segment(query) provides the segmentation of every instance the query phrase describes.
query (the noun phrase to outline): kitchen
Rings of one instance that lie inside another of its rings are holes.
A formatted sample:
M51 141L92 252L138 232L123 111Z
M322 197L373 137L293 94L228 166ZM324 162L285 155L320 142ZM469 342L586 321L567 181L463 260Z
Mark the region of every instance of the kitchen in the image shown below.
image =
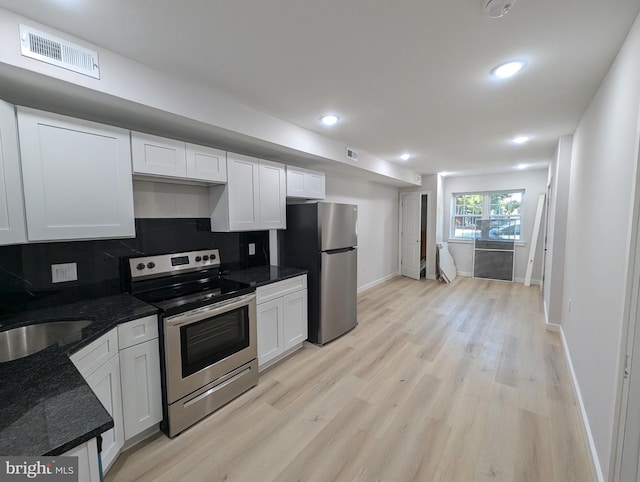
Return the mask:
M437 193L438 176L429 175L416 182L415 172L393 163L382 162L361 151L357 160L362 180L345 177L344 144L327 142L304 130L278 122L216 93L211 94L183 82L172 80L162 74L106 51L101 51L102 89L94 92L95 82L26 61L14 49L3 61L3 76L8 100L29 107L42 109L85 118L108 125L125 126L132 130L198 145L223 146L227 152L239 152L257 158L278 159L284 164L325 173L327 181L326 201L359 205L359 242L358 289L374 288L379 282L392 278L397 270L398 220L398 185ZM209 190L204 186L166 187L162 183L140 179L134 181L135 216L142 225L150 209L162 212L157 218L192 219L210 218L209 211L203 217L200 212L208 202ZM45 266L48 270L19 275L37 286L45 281L52 264L65 264L70 262L68 254L60 255L51 244L37 245L23 244L8 248L3 257L9 263L19 256L37 260L40 267ZM85 259L85 268L97 256L108 261L120 248L122 241L114 239L105 251L98 241L78 241L85 244L79 251L72 247L73 254ZM325 158L341 158L337 166L319 162L295 166L300 151ZM110 264L105 273L89 274L78 261L78 277L89 276L91 281L113 280L118 278ZM249 246L254 240L236 238L231 242L243 247L231 261L250 263ZM14 28L16 17L8 13L2 17L3 31L7 32ZM124 68L130 74L126 81L115 78L109 64ZM20 85L29 87L32 91L28 101L17 102ZM215 142L223 129L229 129L237 134L228 136L224 144ZM163 239L170 238L174 228L169 220L163 228ZM258 137L267 142L257 147L255 140L257 132L263 132ZM107 284L102 287L104 294L111 294L114 287ZM7 36L6 46L19 44L17 40ZM380 229L380 219L395 229ZM146 106L135 110L130 102L140 102ZM190 247L183 248L169 248L174 252L190 251ZM144 238L143 242L153 246L152 235ZM429 265L435 278L435 260ZM208 129L206 125L225 126L219 129ZM257 253L264 241L256 240ZM137 235L146 229L135 225ZM80 282L75 288L79 293L84 289ZM193 96L190 100L182 91L190 91ZM177 92L175 97L166 96L165 92ZM156 231L153 222L147 229ZM221 243L225 243L225 236L219 236ZM384 179L387 184L373 183ZM167 129L167 122L173 123L171 129ZM172 112L161 116L159 111ZM38 72L28 76L26 71ZM227 256L221 247L221 256ZM267 122L271 127L263 130Z

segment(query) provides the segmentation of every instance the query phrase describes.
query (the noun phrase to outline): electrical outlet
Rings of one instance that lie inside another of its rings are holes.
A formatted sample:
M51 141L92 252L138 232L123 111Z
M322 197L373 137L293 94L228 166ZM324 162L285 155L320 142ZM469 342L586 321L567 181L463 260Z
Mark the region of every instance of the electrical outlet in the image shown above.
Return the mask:
M256 254L255 243L249 243L248 245L249 251L249 255L252 256Z
M52 283L56 283L74 281L78 279L77 272L77 263L64 263L62 264L52 264L51 267L52 279Z

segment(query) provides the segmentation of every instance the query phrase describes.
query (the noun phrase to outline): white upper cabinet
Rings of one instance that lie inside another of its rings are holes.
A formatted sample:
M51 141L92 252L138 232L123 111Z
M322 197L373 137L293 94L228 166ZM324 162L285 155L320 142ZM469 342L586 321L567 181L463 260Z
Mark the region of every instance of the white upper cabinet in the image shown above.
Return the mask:
M325 199L325 177L324 173L291 166L287 166L286 170L287 180L287 197L293 198L312 199Z
M24 212L22 184L20 172L20 162L18 148L17 127L14 106L0 100L0 245L16 244L26 242L26 236Z
M212 231L240 231L278 229L286 229L286 178L284 165L241 155L229 153L227 160L227 184L223 186L211 186L210 195L212 212L211 221Z
M28 241L41 241L127 237L135 237L129 131L69 117L19 107L17 111Z
M267 161L261 160L259 167L260 217L261 221L261 229L282 229L286 227L286 178L284 165Z
M224 183L227 179L226 152L218 149L186 143L181 141L135 132L131 132L131 142L134 174L158 177L163 177L177 180L198 181L209 183Z
M186 162L187 178L197 180L216 182L223 183L227 181L227 156L226 152L222 150L186 143Z
M185 178L187 173L186 166L186 147L184 142L164 138L136 132L131 132L131 143L133 166L133 173Z

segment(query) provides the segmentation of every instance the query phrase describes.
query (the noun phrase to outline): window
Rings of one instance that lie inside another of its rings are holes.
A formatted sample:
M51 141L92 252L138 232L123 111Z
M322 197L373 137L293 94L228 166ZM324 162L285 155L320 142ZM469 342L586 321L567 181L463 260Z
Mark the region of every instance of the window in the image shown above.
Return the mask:
M520 240L521 235L520 231L522 206L524 190L517 191L474 193L461 193L453 194L451 224L451 237L461 239L472 239L476 237L484 236L490 239ZM480 219L489 219L489 228L487 233L482 233L476 226Z

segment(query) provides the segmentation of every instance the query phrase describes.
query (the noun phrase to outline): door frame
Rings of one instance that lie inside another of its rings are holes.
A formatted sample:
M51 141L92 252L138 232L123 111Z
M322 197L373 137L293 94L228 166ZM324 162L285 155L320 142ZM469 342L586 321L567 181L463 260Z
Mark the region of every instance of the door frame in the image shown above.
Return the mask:
M632 212L630 218L629 249L627 255L627 264L622 333L618 374L617 400L614 418L614 429L608 476L608 480L620 480L621 475L635 468L636 474L640 473L640 414L635 417L628 416L628 408L640 408L640 354L634 358L634 351L640 352L640 170L638 166L640 159L640 115L636 133L636 146L633 178L634 182L632 194Z
M426 265L425 269L426 275L426 279L433 279L429 278L430 256L429 256L431 244L435 253L435 234L434 229L429 229L431 215L435 217L435 212L432 213L432 190L417 190L415 191L402 191L399 193L398 206L399 215L398 232L398 248L397 271L398 275L402 276L402 264L402 248L403 238L402 234L403 220L403 213L402 202L404 194L420 194L421 197L426 194L427 198L427 238L426 242L427 250ZM420 214L422 217L422 208ZM433 261L435 264L435 255Z

